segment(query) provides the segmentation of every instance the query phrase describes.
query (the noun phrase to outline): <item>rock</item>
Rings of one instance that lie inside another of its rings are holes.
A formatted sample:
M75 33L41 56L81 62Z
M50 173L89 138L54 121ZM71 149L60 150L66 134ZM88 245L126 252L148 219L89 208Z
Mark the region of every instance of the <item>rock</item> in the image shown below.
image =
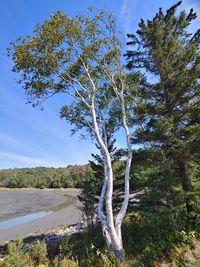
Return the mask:
M59 242L63 237L63 235L57 234L52 234L54 235L50 235L46 237L44 237L43 241L47 244L49 245L50 244Z
M32 247L30 244L25 244L25 251L27 252L31 251Z

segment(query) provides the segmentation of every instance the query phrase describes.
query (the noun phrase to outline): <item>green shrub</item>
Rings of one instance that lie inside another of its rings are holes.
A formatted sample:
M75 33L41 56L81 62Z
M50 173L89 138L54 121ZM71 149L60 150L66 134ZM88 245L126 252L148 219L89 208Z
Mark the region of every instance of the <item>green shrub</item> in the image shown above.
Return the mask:
M61 259L58 258L60 257L56 257L53 262L53 267L79 267L78 261L76 261L73 259L69 259L65 258L61 260Z
M96 267L94 266L103 267L115 267L116 265L116 260L113 254L109 253L105 248L104 239L103 241L102 235L99 234L100 229L98 225L96 228L94 228L92 232L88 232L77 234L72 235L71 237L67 236L66 237L62 242L60 246L60 253L68 259L73 259L71 260L77 259L78 262L80 267Z
M47 254L47 250L46 245L45 243L38 240L36 241L35 241L32 250L31 248L30 255L32 260L36 266L40 264L46 264L48 261Z
M15 242L9 242L8 245L7 250L8 248L8 253L1 265L3 267L23 267L27 266L31 267L34 266L29 253L27 252L25 248L22 240L18 238Z

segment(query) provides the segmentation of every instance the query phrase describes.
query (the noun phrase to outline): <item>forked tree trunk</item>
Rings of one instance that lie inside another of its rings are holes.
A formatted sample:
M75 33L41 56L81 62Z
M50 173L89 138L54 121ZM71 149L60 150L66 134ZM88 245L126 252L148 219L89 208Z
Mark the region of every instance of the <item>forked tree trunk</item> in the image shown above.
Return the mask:
M178 168L179 168L179 172L181 179L182 187L183 189L186 193L192 191L192 183L190 178L188 174L188 168L186 160L182 159L178 159L180 160L177 160ZM195 206L192 202L189 196L186 196L185 199L187 212L191 212L195 211Z
M127 208L129 195L129 168L131 157L128 158L126 170L125 181L125 194L124 199L121 210L120 210L116 221L114 221L113 208L112 204L113 190L113 173L111 156L108 150L106 143L102 138L100 134L99 129L96 118L94 103L91 106L91 112L93 121L94 133L96 137L97 142L101 150L103 156L104 162L104 181L101 192L99 201L98 210L98 216L101 223L104 238L106 243L109 250L114 253L118 261L122 262L125 258L125 252L123 246L121 231L121 226L123 218ZM106 209L106 214L104 214L103 208L105 202Z
M114 253L118 261L121 262L125 259L125 252L123 246L122 236L121 231L122 222L126 212L128 206L129 198L129 182L130 170L132 158L132 153L130 135L128 127L126 121L126 111L125 111L123 94L122 93L118 95L120 100L122 115L122 125L125 131L126 138L127 144L128 155L126 163L125 176L125 180L124 197L123 202L121 208L114 221L112 200L113 196L113 173L111 156L108 150L108 145L106 141L101 137L96 117L94 102L94 98L92 99L91 110L93 128L96 139L102 153L104 161L104 181L101 192L99 201L98 210L98 216L101 223L104 238L106 242L108 249ZM104 215L104 202L106 207L106 211Z

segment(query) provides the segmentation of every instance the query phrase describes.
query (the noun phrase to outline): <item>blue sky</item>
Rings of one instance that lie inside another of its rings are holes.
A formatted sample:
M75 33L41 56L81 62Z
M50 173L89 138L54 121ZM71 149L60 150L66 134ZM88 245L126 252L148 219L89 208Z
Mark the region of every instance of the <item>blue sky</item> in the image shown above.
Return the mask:
M53 13L59 9L71 16L73 16L79 13L84 14L87 7L91 6L98 10L105 9L113 12L117 17L119 25L124 35L124 40L126 40L125 34L134 32L137 28L137 24L140 18L151 19L161 6L165 10L178 1L170 0L117 0L113 1L103 0L44 0L0 0L0 6L1 10L0 23L1 34L0 35L0 130L0 168L28 167L41 166L66 166L70 164L85 164L91 158L90 154L95 151L95 147L91 140L81 140L78 134L74 136L70 136L70 126L63 120L59 119L59 109L66 100L58 96L46 102L43 111L25 104L26 100L23 90L16 82L18 75L12 72L12 63L10 59L3 55L10 42L21 36L25 36L31 33L36 23L41 23ZM200 16L200 0L184 0L181 9L189 10L192 6ZM196 29L199 22L199 17L197 21L191 28L191 30ZM123 138L118 134L119 139L118 144L123 144Z

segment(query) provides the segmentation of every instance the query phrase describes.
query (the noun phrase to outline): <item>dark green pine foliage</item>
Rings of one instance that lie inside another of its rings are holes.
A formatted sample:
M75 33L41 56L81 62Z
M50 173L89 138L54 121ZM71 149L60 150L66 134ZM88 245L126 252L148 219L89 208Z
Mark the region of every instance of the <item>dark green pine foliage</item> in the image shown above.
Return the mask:
M138 195L136 201L132 200L130 206L131 210L135 210L141 213L145 212L147 214L157 214L161 213L166 215L167 213L166 219L169 215L172 217L184 212L183 208L183 204L184 196L179 184L178 174L174 166L174 162L167 157L162 149L158 148L142 148L134 152L134 158L131 173L131 181L135 186L136 191L138 191ZM137 199L140 199L139 203Z
M139 69L147 73L146 79L140 92L142 100L137 109L138 115L138 120L141 126L138 129L134 142L153 145L164 149L170 159L173 159L181 180L183 190L186 194L186 203L187 211L194 211L194 206L191 195L194 195L194 191L191 178L188 170L191 163L198 162L200 157L199 149L200 143L200 86L199 82L200 74L200 29L194 33L190 33L189 27L192 22L197 17L192 8L188 15L184 10L177 15L176 14L177 7L181 5L181 1L171 7L164 15L161 7L154 18L145 22L142 18L136 35L128 34L130 40L127 44L131 48L126 54L128 62L127 67L131 70Z
M97 211L98 197L100 193L101 185L102 184L104 175L103 170L103 163L102 159L98 154L96 155L92 154L92 158L93 157L95 161L89 161L89 164L92 170L91 175L87 177L82 181L81 186L82 190L80 195L78 197L82 204L81 209L85 217L87 222L87 226L89 231L93 229L94 223L96 221L97 217Z
M92 175L86 177L81 184L82 192L78 199L82 202L82 212L86 218L87 224L90 231L92 229L97 218L97 208L99 197L104 179L104 175L103 158L101 154L92 154L93 160L89 160L89 164L92 170ZM107 134L106 138L108 146L108 150L111 155L114 173L114 183L113 206L115 211L119 205L120 201L120 192L124 190L122 190L123 182L122 184L124 173L124 162L119 159L124 155L124 151L115 147L116 140L113 136L113 133L107 124L106 130L106 134ZM100 150L100 149L96 143L96 147Z

